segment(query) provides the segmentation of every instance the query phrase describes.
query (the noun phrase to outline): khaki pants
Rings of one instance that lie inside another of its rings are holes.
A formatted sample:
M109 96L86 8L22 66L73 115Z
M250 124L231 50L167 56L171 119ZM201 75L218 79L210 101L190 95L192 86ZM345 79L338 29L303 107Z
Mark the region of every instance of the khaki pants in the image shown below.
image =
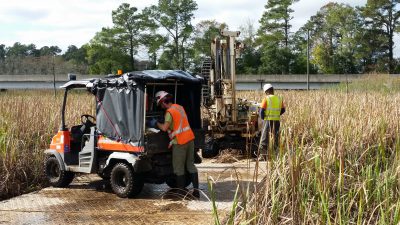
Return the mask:
M173 162L173 170L175 175L180 176L185 175L185 169L190 173L197 173L197 169L194 164L194 140L182 145L177 144L173 144L172 148Z

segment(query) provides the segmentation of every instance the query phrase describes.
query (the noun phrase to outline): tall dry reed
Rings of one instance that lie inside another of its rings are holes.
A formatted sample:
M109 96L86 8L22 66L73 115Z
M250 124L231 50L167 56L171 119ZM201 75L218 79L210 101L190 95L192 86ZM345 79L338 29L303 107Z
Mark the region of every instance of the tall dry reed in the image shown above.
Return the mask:
M277 91L277 94L283 96L288 109L282 118L280 150L278 156L267 163L261 183L256 186L254 194L241 196L247 201L247 205L235 215L235 224L248 222L252 224L398 224L400 220L400 127L399 123L400 113L400 79L383 76L355 82L350 85L344 85L334 90L308 91ZM260 92L240 92L241 97L260 101L264 95ZM385 85L388 81L391 85L390 89Z
M61 121L60 114L63 93L59 91L55 98L54 92L48 91L8 91L6 92L0 92L0 190L0 199L3 199L40 188L43 180L43 166L44 156L43 151L49 146L52 136L56 133ZM80 115L85 112L93 114L94 110L94 99L89 100L90 96L86 94L78 93L74 93L68 97L68 111L66 115L67 124L79 124Z
M254 193L241 195L246 198L248 203L244 209L235 211L231 224L248 221L252 224L398 224L400 220L400 203L399 199L400 177L400 127L399 123L400 113L400 80L386 77L373 78L341 86L337 90L305 91L277 91L285 100L287 111L282 118L282 128L280 154L266 165L266 172ZM47 148L60 123L60 107L62 99L61 92L55 98L52 92L40 91L0 92L0 200L5 198L39 188L42 182L43 158L43 150ZM92 96L81 93L70 95L68 103L67 125L78 124L80 115L84 113L94 114L94 101ZM239 92L240 97L260 101L263 96L261 92Z

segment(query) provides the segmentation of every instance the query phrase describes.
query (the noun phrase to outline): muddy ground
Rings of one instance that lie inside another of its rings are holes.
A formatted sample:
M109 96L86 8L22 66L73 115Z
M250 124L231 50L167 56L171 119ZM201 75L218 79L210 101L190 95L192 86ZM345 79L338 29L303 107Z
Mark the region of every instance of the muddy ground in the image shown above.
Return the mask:
M83 175L76 178L69 188L46 188L36 192L24 195L0 202L0 224L105 224L210 224L214 224L214 219L207 180L211 181L215 190L216 201L220 220L224 218L231 208L238 183L244 188L253 186L257 181L253 179L255 169L255 162L247 160L231 163L218 163L214 160L207 160L198 165L202 195L199 200L179 200L167 194L169 189L166 184L158 185L146 184L140 195L132 199L122 199L113 194L105 182L95 175ZM258 170L260 181L265 164L261 163Z

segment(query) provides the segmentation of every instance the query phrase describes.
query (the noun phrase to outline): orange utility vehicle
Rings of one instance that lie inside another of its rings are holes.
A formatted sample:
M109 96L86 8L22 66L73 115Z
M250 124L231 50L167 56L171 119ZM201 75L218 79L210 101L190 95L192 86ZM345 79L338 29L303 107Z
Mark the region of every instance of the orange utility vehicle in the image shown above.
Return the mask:
M168 149L169 139L167 133L153 128L146 127L146 121L156 118L162 121L164 114L163 110L156 105L154 96L157 91L163 90L174 94L175 102L183 106L187 114L190 125L196 136L195 145L199 148L204 140L204 135L201 128L200 107L201 103L201 88L202 78L194 76L184 71L152 71L142 71L127 73L120 76L111 76L99 79L81 80L71 80L61 87L65 90L61 113L61 125L59 131L52 139L50 148L46 150L45 174L51 186L66 187L71 183L76 173L96 173L103 178L110 181L113 192L122 197L131 197L140 193L145 182L160 184L165 182L171 187L176 187L172 166L172 152ZM94 98L93 104L96 104L96 116L82 114L81 119L81 124L68 127L65 118L68 94L72 89L84 89L93 94ZM186 185L191 183L188 177ZM194 156L199 159L196 152Z

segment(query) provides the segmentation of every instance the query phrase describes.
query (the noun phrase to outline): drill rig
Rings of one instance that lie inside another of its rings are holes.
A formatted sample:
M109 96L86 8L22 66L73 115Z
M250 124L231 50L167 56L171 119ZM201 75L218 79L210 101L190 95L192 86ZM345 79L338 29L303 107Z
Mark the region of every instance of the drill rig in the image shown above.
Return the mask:
M202 89L203 121L203 126L206 130L205 146L202 152L203 158L212 157L218 154L221 148L233 148L229 146L239 147L248 149L247 145L243 145L258 135L258 104L244 99L236 98L236 59L240 57L240 53L243 48L242 44L235 39L240 35L240 31L226 31L224 30L220 32L220 37L216 37L211 44L211 57L203 62L201 73L205 82Z

